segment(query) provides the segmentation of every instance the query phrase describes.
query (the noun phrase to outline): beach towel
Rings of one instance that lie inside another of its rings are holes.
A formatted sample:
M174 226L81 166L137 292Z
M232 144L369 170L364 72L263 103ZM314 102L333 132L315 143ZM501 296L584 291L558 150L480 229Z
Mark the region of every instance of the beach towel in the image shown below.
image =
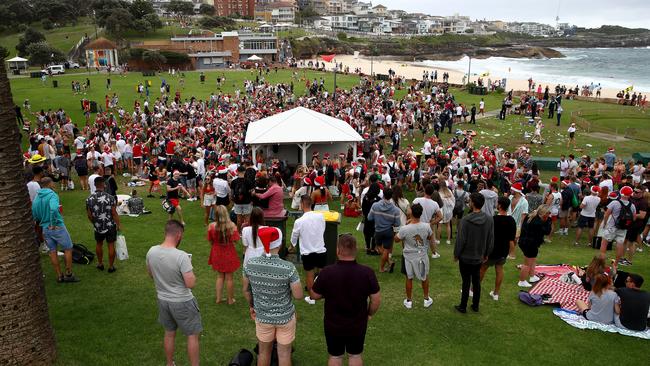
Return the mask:
M561 308L571 310L578 310L575 304L576 300L581 300L586 302L588 300L589 292L585 290L581 285L570 284L562 282L560 279L551 277L545 277L536 284L529 292L531 294L543 295L548 294L552 296L548 302L553 303L559 303Z
M557 278L569 272L575 272L574 267L568 265L560 264L558 265L537 265L535 268L535 272L538 276L542 274L547 277L555 277Z
M579 329L594 329L614 333L618 333L623 335L641 338L650 340L650 328L643 332L637 331L633 331L616 327L613 323L608 325L588 320L582 316L573 311L568 311L564 309L557 308L553 310L554 314L567 323L572 326Z

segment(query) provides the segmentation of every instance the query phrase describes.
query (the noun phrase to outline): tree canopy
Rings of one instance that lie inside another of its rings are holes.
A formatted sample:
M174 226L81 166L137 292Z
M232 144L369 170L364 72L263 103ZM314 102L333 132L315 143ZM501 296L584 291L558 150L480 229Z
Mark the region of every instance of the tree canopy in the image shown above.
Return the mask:
M27 47L31 44L45 41L46 39L44 35L39 31L35 29L30 27L24 33L19 39L19 43L15 47L18 52L18 56L23 56L27 55Z
M59 50L51 46L46 42L41 42L33 43L28 46L26 50L28 55L30 59L30 63L34 65L39 65L44 66L48 64L60 62L64 62L66 59L65 55Z

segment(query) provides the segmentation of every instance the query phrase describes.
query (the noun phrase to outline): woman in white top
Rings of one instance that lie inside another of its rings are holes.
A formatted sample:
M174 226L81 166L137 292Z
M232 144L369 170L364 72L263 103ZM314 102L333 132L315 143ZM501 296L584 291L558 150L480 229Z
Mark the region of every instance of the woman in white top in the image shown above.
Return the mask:
M252 258L258 257L264 254L264 247L258 233L260 228L266 227L264 224L264 215L262 209L255 207L251 213L249 221L250 225L243 228L241 237L245 250L244 258L242 268L246 266L247 262ZM278 240L282 240L282 234L281 230L278 230L280 236Z
M572 144L575 149L575 133L577 129L575 123L571 123L571 124L567 131L569 136L569 140L567 143L567 148L569 148L569 145Z
M300 202L303 195L311 196L313 189L311 179L305 176L302 181L303 185L292 194L292 201L291 208L295 210L300 210L301 206Z
M442 211L443 217L438 226L438 233L437 235L440 240L442 232L442 226L446 227L446 232L447 238L446 243L451 245L451 220L453 216L453 209L455 205L455 199L453 194L448 187L446 182L446 178L441 175L438 179L440 183L439 193L441 198L443 202Z

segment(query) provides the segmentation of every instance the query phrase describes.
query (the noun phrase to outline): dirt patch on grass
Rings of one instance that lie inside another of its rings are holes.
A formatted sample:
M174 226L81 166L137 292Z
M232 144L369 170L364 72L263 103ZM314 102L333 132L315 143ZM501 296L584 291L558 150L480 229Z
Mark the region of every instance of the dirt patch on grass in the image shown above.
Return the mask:
M598 132L592 132L585 135L599 139L616 142L622 142L629 141L629 139L624 136L620 135L606 133Z

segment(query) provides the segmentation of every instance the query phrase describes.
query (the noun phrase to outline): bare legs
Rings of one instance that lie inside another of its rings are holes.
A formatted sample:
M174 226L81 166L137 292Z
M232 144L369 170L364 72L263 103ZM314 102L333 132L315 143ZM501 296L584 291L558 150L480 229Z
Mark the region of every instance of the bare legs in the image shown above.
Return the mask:
M165 331L163 344L166 358L166 362L167 366L171 366L174 365L174 357L175 339L176 331ZM199 334L196 335L189 335L187 338L187 346L188 358L191 366L199 366Z
M218 272L216 282L216 303L220 303L222 302L224 282L225 282L227 294L227 300L228 304L233 304L235 301L234 297L233 274L231 273L226 273Z

